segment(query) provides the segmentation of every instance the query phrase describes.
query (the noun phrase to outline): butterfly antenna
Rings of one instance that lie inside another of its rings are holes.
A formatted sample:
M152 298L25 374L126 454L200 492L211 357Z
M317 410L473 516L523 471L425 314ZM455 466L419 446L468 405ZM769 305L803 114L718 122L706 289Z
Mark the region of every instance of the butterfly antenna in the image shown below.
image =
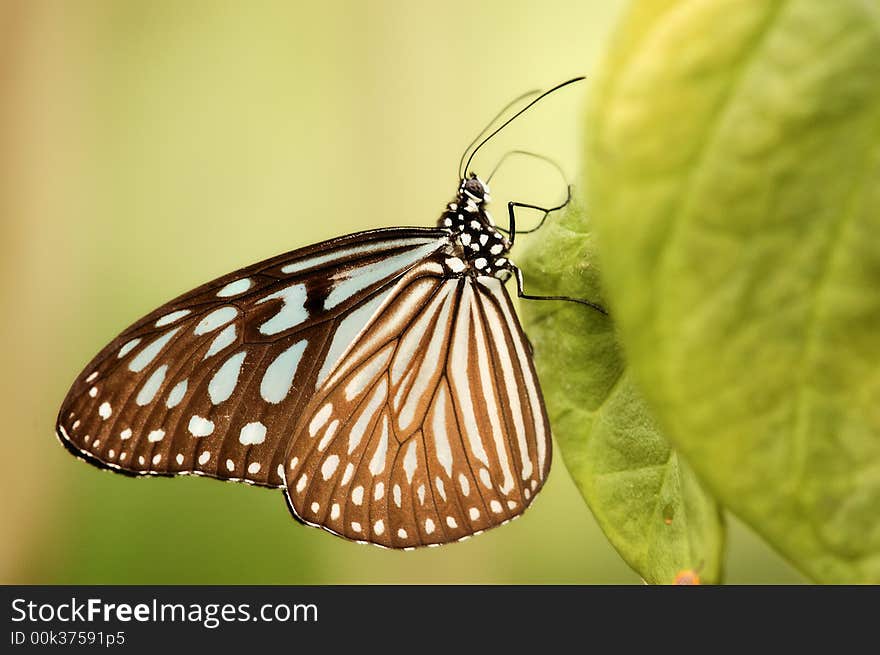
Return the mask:
M504 162L512 156L517 155L526 156L539 159L551 165L557 170L564 181L567 180L565 173L559 164L554 160L542 154L524 150L514 149L505 153L493 168L486 180L487 185L489 183Z
M489 134L471 153L462 171L461 164L459 167L459 177L462 178L462 172L466 173L469 167L471 162L478 151L497 134L513 121L545 97L566 86L584 80L585 76L580 76L561 83L542 93ZM504 113L503 110L499 115ZM477 137L479 139L482 134Z
M511 107L528 97L540 93L540 89L536 89L522 94L511 101L500 110L476 136L468 145L462 154L460 159L458 168L459 174L459 179L463 179L462 165L470 150L484 135L500 117L506 113Z

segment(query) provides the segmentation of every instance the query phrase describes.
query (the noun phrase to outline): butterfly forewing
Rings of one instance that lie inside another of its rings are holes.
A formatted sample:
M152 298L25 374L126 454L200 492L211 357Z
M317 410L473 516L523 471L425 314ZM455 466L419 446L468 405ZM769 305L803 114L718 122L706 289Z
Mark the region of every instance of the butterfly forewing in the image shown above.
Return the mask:
M94 359L75 382L59 413L57 432L68 447L96 464L136 474L166 474L193 473L282 487L282 462L296 420L316 387L380 307L382 299L405 273L445 245L444 235L435 230L410 228L373 231L352 235L276 257L215 280L169 302L126 330Z
M287 497L297 517L352 539L400 548L443 543L459 539L502 523L522 513L543 483L550 465L549 434L538 384L507 294L499 279L487 277L446 278L438 262L425 262L389 291L382 310L307 406L293 434L286 457Z

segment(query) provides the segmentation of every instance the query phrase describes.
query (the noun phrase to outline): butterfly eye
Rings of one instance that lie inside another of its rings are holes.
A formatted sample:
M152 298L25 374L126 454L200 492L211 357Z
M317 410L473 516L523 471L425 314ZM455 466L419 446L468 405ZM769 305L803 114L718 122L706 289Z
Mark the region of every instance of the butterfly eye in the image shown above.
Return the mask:
M470 178L465 182L464 191L479 200L482 200L485 194L485 189L482 183L477 178Z

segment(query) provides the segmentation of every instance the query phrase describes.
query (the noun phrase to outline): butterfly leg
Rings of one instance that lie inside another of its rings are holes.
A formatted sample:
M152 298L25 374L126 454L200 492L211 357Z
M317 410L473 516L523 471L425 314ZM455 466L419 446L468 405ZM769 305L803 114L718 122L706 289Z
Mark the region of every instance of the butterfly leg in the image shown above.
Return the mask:
M546 208L524 203L512 202L508 203L509 224L508 228L509 236L509 248L513 247L516 234L526 234L536 231L541 228L547 217L552 212L564 208L571 200L571 185L568 185L566 200L558 206ZM509 266L515 277L517 285L517 297L532 300L557 300L573 302L587 306L600 313L607 316L608 312L600 305L587 300L563 296L544 296L525 294L522 271L511 262ZM526 230L516 230L515 207L535 209L545 213L536 227Z
M509 225L506 231L509 235L509 244L512 249L514 243L516 234L526 234L534 232L540 229L543 225L550 213L563 208L568 205L571 199L571 185L567 185L567 195L565 201L555 207L547 208L525 203L513 202L508 202ZM543 216L537 225L527 230L516 230L515 208L525 208L534 209L543 212Z
M573 302L586 306L604 315L608 315L607 310L600 305L587 300L565 296L549 296L533 295L525 293L523 286L523 275L521 270L515 265L511 263L510 268L514 274L517 285L517 294L519 298L531 300L553 300Z

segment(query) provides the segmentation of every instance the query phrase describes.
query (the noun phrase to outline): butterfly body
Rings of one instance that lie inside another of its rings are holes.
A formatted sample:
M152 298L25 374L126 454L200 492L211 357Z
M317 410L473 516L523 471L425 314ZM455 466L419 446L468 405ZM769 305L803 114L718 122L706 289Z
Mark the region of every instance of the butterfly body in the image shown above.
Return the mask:
M454 259L448 263L451 270L466 270L468 274L493 276L505 282L511 275L511 265L506 256L510 249L509 241L496 227L486 207L490 199L488 187L474 174L467 179L461 181L456 199L449 204L438 222L438 227L447 231L454 248Z
M395 548L438 545L477 534L519 516L542 488L551 460L549 427L529 348L504 285L515 269L506 256L511 243L495 226L487 210L489 190L474 174L461 181L455 200L446 207L435 228L390 228L352 234L287 253L214 280L169 302L129 327L94 358L74 383L59 413L56 431L65 447L98 467L135 475L200 475L282 489L296 519L353 540Z

